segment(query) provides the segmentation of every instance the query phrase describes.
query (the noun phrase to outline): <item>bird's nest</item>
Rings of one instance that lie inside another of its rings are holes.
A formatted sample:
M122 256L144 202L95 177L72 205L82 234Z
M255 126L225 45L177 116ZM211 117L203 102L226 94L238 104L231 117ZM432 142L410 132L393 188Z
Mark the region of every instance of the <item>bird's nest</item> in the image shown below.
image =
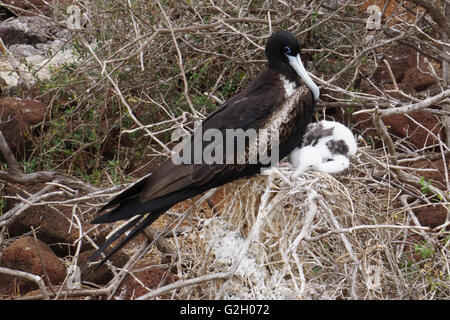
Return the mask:
M290 167L279 167L249 180L240 180L217 190L216 194L222 201L216 201L212 210L195 210L195 220L200 221L195 231L178 238L175 242L178 254L178 270L180 289L174 297L189 299L370 299L448 298L449 256L448 234L444 227L432 229L418 225L412 214L410 196L404 195L405 188L396 185L385 167L389 160L366 149L361 149L352 160L351 167L342 174L334 176L318 172L308 172L297 178L293 177L294 170ZM154 291L146 296L156 296Z
M448 194L444 192L441 198L432 193L439 188L426 185L429 191L412 184L421 179L407 172L410 168L391 165L391 158L381 150L374 150L362 146L351 160L350 168L337 176L318 172L307 172L294 178L294 168L287 166L273 168L263 174L231 183L175 207L145 232L147 237L145 243L132 243L123 249L130 257L124 266L117 268L108 263L108 267L115 270L113 279L105 286L74 289L62 284L58 297L104 296L110 299L122 298L121 284L127 274L138 282L140 293L133 291L132 298L213 299L449 299L450 256ZM115 193L124 186L92 192L89 196L80 195L65 186L68 199L57 202L73 208L73 228L79 228L80 237L74 243L78 249L70 263L75 267L82 242L94 243L92 236L95 228L83 229L80 220L91 212L93 200ZM138 278L141 271L163 267L177 274L176 280L167 284L163 278L156 289ZM443 212L443 222L433 227L421 226L414 212L419 207L438 207ZM49 199L34 194L21 206L3 215L5 219L26 209L26 205L56 205ZM53 297L43 285L41 294L26 297L32 299ZM172 255L171 263L164 255ZM64 284L73 276L68 274ZM427 198L424 191L431 193Z

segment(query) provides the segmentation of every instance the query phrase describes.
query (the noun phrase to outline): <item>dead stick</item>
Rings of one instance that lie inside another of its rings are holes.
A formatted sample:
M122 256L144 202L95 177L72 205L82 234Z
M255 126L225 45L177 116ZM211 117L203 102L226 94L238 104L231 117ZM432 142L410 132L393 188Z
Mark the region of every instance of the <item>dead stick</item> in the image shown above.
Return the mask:
M47 272L44 262L42 258L40 247L38 240L36 236L35 230L33 226L30 226L30 227L32 231L33 237L36 244L37 251L41 265L42 265L44 275L49 284L50 287L53 294L56 294L51 281Z
M12 173L22 173L22 171L20 165L15 157L12 152L8 144L1 131L0 132L0 150L1 154L7 162L9 170Z

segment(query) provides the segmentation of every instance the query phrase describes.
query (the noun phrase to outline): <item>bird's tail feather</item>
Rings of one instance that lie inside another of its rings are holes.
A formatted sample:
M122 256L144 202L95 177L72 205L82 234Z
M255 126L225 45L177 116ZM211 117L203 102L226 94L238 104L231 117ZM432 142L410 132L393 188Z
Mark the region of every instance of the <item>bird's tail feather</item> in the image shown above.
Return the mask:
M129 219L135 215L144 214L151 211L156 212L160 210L165 210L165 208L169 208L175 204L185 200L202 192L207 188L191 188L191 189L176 191L159 198L153 199L146 202L141 202L138 195L122 201L117 208L91 221L92 224L96 224L113 222L124 219Z
M129 221L125 224L119 229L114 232L99 248L95 253L91 255L88 261L88 262L92 262L96 260L101 253L110 245L135 225L139 223L142 220L143 216L141 216L137 218Z
M103 215L102 215L91 221L91 224L95 224L106 223L114 222L118 220L127 219L139 214L144 214L151 211L151 204L147 203L140 202L138 197L135 196L134 198L128 199L121 203L120 203L118 207L111 211Z
M104 250L112 243L134 226L130 233L108 252L105 256L95 267L86 278L87 279L99 268L114 254L119 250L132 239L135 237L148 226L152 224L160 215L166 211L166 209L153 212L149 213L145 218L139 218L131 220L109 237L107 241L89 258L88 263L95 261Z
M115 206L116 204L124 202L132 198L135 198L138 193L142 191L142 190L145 185L148 175L137 182L114 198L101 208L98 212L102 212L108 208Z

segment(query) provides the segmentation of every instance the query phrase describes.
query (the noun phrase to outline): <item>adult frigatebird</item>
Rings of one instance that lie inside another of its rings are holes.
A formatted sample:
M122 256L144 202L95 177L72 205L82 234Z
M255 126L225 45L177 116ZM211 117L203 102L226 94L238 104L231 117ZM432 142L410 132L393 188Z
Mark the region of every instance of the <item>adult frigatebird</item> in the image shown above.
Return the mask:
M211 128L223 134L230 129L239 129L243 131L269 129L277 133L278 145L270 144L268 152L277 149L279 159L284 158L300 143L314 112L315 102L319 96L319 90L307 73L300 58L300 45L297 39L291 32L280 30L270 36L267 42L265 50L269 66L257 76L244 90L233 97L202 121L200 128L202 133ZM139 181L106 204L99 212L112 208L114 209L90 222L95 224L112 222L135 217L118 230L90 257L89 262L95 261L108 246L129 230L129 234L105 256L96 268L102 264L112 255L174 205L203 192L243 177L247 177L257 174L262 168L271 165L260 161L237 163L230 161L220 161L216 163L208 163L195 161L175 162L170 158L160 165L147 177ZM201 141L200 152L204 151L209 143ZM253 146L247 145L244 149L247 155ZM190 142L196 142L193 134L190 138Z

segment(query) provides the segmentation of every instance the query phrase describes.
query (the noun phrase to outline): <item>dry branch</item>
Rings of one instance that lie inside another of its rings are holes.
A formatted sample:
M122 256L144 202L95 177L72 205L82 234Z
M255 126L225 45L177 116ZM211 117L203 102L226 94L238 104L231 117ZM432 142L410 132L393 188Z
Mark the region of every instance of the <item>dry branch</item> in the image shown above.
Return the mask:
M49 300L49 295L47 291L46 287L42 278L33 274L17 270L7 269L9 268L0 267L0 274L4 274L9 276L23 278L34 282L38 285L40 290L42 294L42 298L45 300Z
M450 97L450 89L447 89L441 93L434 96L426 99L422 101L409 105L405 105L400 107L393 108L385 110L380 110L380 116L384 117L395 114L402 114L409 113L421 110L436 105L449 97Z

